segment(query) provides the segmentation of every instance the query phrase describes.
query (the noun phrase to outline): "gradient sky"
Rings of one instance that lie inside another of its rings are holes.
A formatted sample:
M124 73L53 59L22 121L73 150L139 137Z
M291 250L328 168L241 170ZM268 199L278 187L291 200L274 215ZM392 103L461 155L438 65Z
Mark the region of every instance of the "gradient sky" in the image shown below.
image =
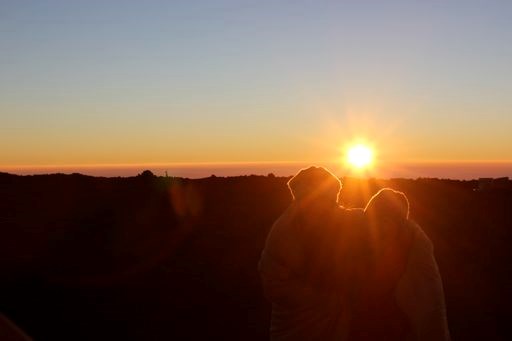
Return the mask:
M367 140L384 160L512 160L512 1L360 1L39 1L0 0L0 166L20 165L112 164L116 163L314 161L337 159L346 144L355 139Z

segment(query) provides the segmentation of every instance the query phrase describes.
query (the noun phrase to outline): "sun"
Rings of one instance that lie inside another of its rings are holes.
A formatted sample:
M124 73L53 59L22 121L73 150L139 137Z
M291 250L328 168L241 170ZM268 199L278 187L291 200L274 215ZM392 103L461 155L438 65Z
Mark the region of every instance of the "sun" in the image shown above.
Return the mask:
M372 163L373 157L373 153L372 149L367 146L360 144L352 146L348 149L347 156L347 162L352 166L357 169L362 169L368 167Z

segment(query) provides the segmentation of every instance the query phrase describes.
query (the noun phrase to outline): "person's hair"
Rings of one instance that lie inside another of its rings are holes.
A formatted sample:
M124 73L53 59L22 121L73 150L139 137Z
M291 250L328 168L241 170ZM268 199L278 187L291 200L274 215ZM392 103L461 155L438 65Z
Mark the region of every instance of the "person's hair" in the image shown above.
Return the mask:
M365 213L370 213L382 218L385 216L400 220L407 220L409 217L409 202L406 196L403 192L397 191L390 188L384 188L375 194L370 200L364 209Z
M293 177L289 180L287 184L294 199L300 201L304 201L308 200L315 201L319 200L337 203L338 201L338 196L342 186L340 180L333 174L323 167L312 166L308 168L302 169Z

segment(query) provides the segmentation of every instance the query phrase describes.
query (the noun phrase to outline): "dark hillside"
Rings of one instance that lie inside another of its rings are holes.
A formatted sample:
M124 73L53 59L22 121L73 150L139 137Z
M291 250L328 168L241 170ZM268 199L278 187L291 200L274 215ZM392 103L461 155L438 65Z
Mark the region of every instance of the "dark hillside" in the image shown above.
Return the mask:
M268 336L269 304L263 299L256 266L266 236L273 222L290 202L291 198L286 187L287 178L254 176L224 178L216 177L195 180L157 177L145 172L141 176L130 178L97 178L80 175L17 176L0 173L0 310L10 317L37 340L187 340L208 338L226 340L267 340ZM508 340L512 334L506 324L510 314L512 281L510 249L512 242L512 189L473 191L478 182L429 179L408 180L398 179L388 181L345 179L342 196L345 206L360 206L381 187L390 186L406 192L411 202L411 214L432 239L445 286L451 332L454 340Z

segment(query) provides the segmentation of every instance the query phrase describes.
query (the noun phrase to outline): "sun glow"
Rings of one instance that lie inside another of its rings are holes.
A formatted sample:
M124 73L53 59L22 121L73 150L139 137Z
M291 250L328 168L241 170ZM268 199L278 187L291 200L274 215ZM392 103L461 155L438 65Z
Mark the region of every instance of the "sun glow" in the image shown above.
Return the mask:
M360 144L352 146L348 149L347 156L347 162L353 167L357 169L363 169L371 165L373 158L373 153L372 149L367 146Z

